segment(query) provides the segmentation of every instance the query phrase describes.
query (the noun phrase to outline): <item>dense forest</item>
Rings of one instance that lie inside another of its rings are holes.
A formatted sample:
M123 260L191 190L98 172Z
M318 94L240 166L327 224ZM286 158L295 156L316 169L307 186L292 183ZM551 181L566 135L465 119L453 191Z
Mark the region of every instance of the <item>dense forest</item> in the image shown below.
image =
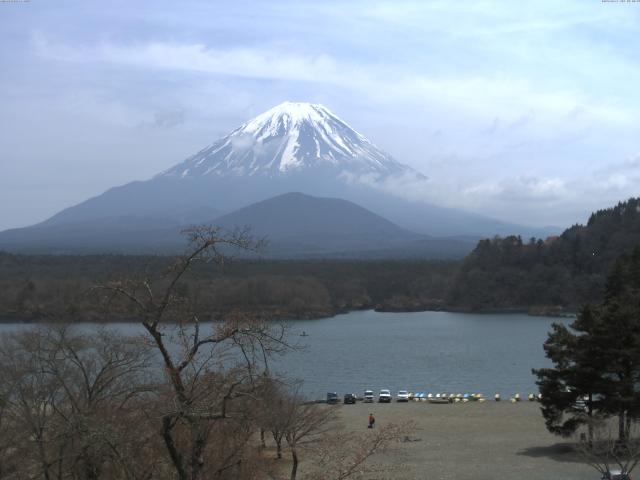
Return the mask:
M525 242L519 237L494 238L480 241L472 253L465 258L456 274L447 297L447 303L462 308L475 310L526 309L538 309L549 312L575 309L585 303L599 302L603 296L606 278L616 259L621 255L631 252L640 242L640 199L634 198L610 208L597 211L590 216L587 225L575 225L567 229L558 237L551 237L545 240L531 238Z
M428 261L347 261L329 260L307 261L258 261L238 260L221 265L199 264L184 282L201 316L209 317L235 310L256 311L276 319L321 317L355 309L414 310L440 307L446 295L457 264L450 262ZM161 277L174 261L170 257L103 255L79 256L35 256L0 253L0 317L8 320L45 318L74 321L104 318L105 312L99 310L92 287L98 283L125 278L136 279Z
M602 299L606 277L616 258L640 244L640 199L631 199L616 206L593 213L586 225L574 225L557 237L524 240L514 236L482 240L463 261L404 260L236 260L221 266L199 264L184 284L201 315L212 317L234 310L258 311L265 316L278 319L320 317L356 309L401 310L445 309L471 311L493 311L520 310L532 313L562 313ZM8 320L44 318L66 320L88 320L106 317L94 297L92 288L95 284L123 278L136 279L161 277L174 260L170 257L110 255L63 256L43 255L18 255L0 252L0 317Z

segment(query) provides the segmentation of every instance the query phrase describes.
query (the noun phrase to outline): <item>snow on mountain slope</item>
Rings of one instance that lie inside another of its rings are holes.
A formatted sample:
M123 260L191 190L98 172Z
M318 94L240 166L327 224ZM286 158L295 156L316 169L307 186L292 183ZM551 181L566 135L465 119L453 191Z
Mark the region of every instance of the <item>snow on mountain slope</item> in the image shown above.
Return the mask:
M376 146L323 106L318 104L285 102L259 115L181 163L158 175L159 177L246 176L278 177L302 173L322 173L350 178L364 176L374 181L397 175L411 174L424 178L421 174L402 164Z
M97 231L96 222L105 222L123 235L129 235L130 227L147 219L152 223L164 218L168 223L210 223L215 217L288 192L299 192L317 197L347 200L361 206L410 231L437 236L463 235L490 236L516 233L526 237L542 235L536 230L457 210L406 199L402 193L422 186L416 180L425 179L420 173L398 162L321 105L286 102L245 123L220 140L166 171L144 181L136 181L112 188L101 194L59 212L35 228L68 225L79 231L81 223L89 230ZM13 244L37 234L27 229L6 234L5 239ZM69 230L65 242L72 245L75 235ZM46 235L40 235L38 242L47 243Z

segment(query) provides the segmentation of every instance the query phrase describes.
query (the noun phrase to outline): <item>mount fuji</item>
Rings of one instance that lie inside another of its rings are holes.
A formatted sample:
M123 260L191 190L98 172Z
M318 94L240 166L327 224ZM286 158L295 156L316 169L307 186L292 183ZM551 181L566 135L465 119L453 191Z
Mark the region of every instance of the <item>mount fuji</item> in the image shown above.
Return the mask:
M145 181L136 181L110 189L100 195L61 211L42 223L30 227L0 232L0 248L19 249L28 245L30 250L46 251L55 244L55 251L106 249L105 240L128 236L128 246L144 251L152 235L157 242L162 236L174 238L180 226L198 223L215 223L221 215L226 224L234 211L291 192L351 202L392 223L415 239L415 234L434 236L469 236L474 237L513 234L528 236L543 236L551 232L506 223L488 217L401 198L386 191L385 186L410 181L415 185L427 179L423 174L399 162L355 130L325 107L317 104L285 102L255 117L185 160ZM331 216L329 207L310 211ZM163 245L174 245L174 240L167 241Z
M181 163L162 173L158 177L178 177L182 178L259 176L271 178L301 174L325 175L329 177L351 177L370 176L374 179L385 179L389 177L410 173L419 178L424 178L421 174L402 164L381 150L322 105L303 103L285 102L260 115L236 129L226 136Z

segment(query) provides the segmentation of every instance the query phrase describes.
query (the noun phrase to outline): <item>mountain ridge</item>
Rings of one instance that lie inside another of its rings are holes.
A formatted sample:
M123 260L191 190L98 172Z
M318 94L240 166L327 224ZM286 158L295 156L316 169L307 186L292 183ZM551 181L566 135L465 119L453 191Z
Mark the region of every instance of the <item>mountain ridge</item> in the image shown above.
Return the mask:
M407 200L384 190L385 182L425 178L422 174L400 163L323 106L301 103L285 102L244 123L224 137L183 161L145 181L135 181L112 188L103 193L59 212L43 222L27 228L70 225L86 222L86 228L91 228L101 219L123 219L123 232L129 232L132 219L149 219L166 218L168 224L195 223L209 223L211 219L288 192L299 192L317 197L342 199L356 204L405 229L419 234L444 237L468 235L474 237L514 234L541 237L557 232L512 224L480 215L421 202ZM17 240L17 231L7 234Z
M271 238L297 237L303 234L322 235L333 228L338 236L367 235L375 234L389 236L400 236L404 235L418 237L419 235L401 228L388 220L352 202L340 199L327 197L315 197L298 192L290 192L253 204L212 220L216 225L229 229L237 227L248 226L259 235L262 231Z
M284 102L243 124L221 139L180 163L161 173L157 176L187 177L213 175L224 176L285 175L306 170L321 171L352 175L373 175L379 179L395 175L413 174L418 178L426 178L421 174L399 162L375 145L322 105L296 102Z
M219 216L206 222L229 232L247 227L255 238L267 237L269 246L256 255L234 250L233 255L272 258L419 258L460 258L473 249L476 238L434 238L411 232L352 202L340 199L315 197L297 192L290 192L247 206L225 215ZM72 223L42 225L35 227L0 232L0 247L12 251L36 253L137 253L174 254L186 248L186 240L179 233L191 225L174 223L165 218L131 217L105 217L97 220Z

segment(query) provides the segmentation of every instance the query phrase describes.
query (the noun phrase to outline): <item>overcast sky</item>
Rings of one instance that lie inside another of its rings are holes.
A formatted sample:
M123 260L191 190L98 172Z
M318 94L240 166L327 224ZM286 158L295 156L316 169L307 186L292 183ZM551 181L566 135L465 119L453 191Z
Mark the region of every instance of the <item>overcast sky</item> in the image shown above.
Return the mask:
M32 0L24 3L0 1L0 229L32 224L115 185L148 178L191 155L251 117L285 100L322 103L387 152L430 178L414 195L437 204L464 208L523 224L564 226L585 221L589 212L640 193L640 4L596 0L473 2L469 1L365 2L294 1L166 2Z

